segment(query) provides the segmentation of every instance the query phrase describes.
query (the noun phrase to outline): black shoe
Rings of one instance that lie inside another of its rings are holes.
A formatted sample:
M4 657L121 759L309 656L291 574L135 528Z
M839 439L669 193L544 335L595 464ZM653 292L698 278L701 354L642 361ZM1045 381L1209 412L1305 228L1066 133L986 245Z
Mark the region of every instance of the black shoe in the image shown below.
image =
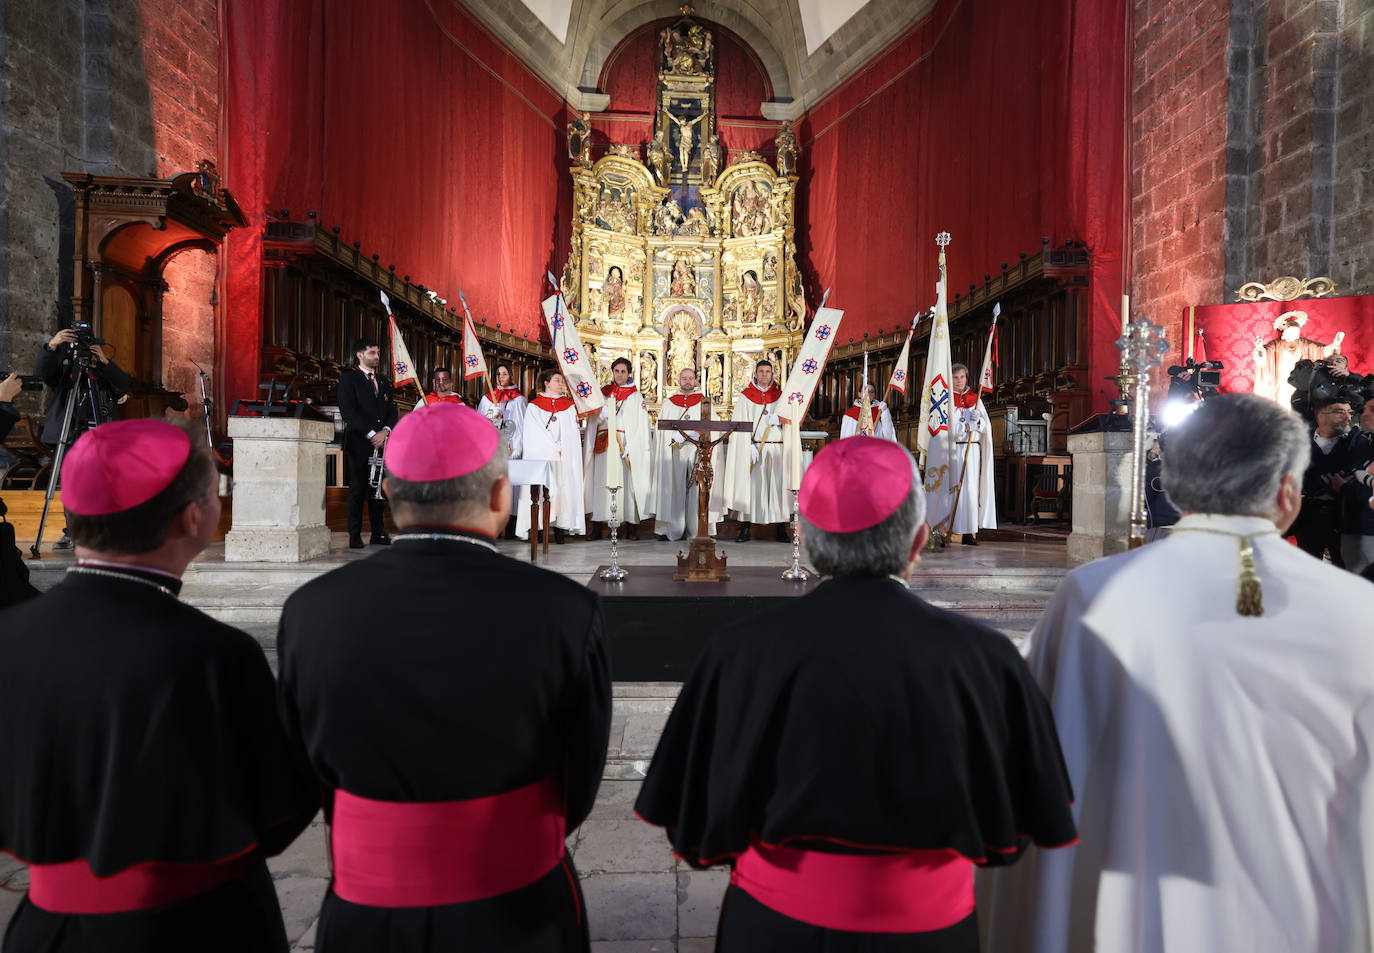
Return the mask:
M775 535L776 541L786 543L791 541L790 523L783 523L778 525Z
M976 535L967 533L962 535L961 541L963 545L970 546L974 546L978 545Z
M751 539L751 524L747 523L742 523L741 529L737 538L737 542L749 542Z
M64 530L62 537L53 544L54 551L64 551L74 549L74 542Z
M556 527L553 530L553 542L556 544L564 544L565 538L564 530Z
M364 547L364 543L360 536L356 536L354 537L350 537L349 542L349 548L354 549L360 549Z
M386 533L376 534L374 533L369 539L369 545L391 545L391 538Z

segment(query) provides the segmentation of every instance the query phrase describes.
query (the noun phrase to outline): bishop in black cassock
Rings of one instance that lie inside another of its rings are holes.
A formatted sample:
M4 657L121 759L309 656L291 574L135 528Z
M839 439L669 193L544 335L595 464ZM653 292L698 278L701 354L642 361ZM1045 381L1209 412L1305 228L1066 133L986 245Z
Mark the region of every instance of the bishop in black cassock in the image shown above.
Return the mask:
M731 885L724 900L717 949L726 953L859 953L975 953L978 947L973 881L974 865L1012 864L1031 842L1050 847L1075 841L1071 794L1049 707L1009 639L983 625L931 606L907 589L906 579L928 534L921 488L909 451L890 441L860 435L832 444L819 453L803 479L800 500L809 555L828 580L784 609L718 632L688 678L662 736L636 805L642 819L664 827L676 853L693 866L732 865Z
M63 467L63 500L78 559L63 581L41 596L0 614L0 848L30 865L30 890L9 924L3 953L148 953L281 951L288 949L281 913L265 860L291 842L315 814L318 794L304 759L294 757L277 714L274 680L262 651L254 639L178 601L181 573L214 533L220 512L213 461L182 430L158 420L105 423L77 439Z
M322 953L421 953L456 950L555 953L588 949L585 908L564 839L591 811L602 771L610 726L610 677L602 615L594 593L560 576L498 554L494 540L506 523L511 497L504 445L486 417L465 406L439 402L406 415L388 443L386 488L399 530L391 547L306 584L286 602L278 640L284 709L323 784L335 875L318 921L317 948Z

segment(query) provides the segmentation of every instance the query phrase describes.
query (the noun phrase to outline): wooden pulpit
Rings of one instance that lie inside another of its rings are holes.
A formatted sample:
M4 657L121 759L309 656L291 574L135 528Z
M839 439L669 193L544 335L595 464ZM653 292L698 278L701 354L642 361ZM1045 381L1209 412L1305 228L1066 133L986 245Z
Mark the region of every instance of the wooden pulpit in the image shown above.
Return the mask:
M716 551L715 541L708 533L710 493L714 475L710 460L714 447L734 432L751 430L752 424L748 421L713 421L708 418L700 420L658 420L658 430L683 432L687 439L697 446L697 461L695 467L698 489L698 534L691 540L688 552L678 556L678 570L673 579L690 582L713 582L729 580L725 555ZM699 438L687 437L687 432L699 432ZM704 412L709 414L709 404L703 403Z

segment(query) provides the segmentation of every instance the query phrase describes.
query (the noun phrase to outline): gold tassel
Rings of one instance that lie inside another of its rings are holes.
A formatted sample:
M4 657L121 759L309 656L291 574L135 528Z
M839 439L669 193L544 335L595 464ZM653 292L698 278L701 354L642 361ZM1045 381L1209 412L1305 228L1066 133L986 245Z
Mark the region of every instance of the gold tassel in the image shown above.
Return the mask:
M1238 615L1258 617L1263 615L1262 588L1255 564L1253 546L1249 537L1241 537L1240 542L1240 572L1239 587L1236 604Z

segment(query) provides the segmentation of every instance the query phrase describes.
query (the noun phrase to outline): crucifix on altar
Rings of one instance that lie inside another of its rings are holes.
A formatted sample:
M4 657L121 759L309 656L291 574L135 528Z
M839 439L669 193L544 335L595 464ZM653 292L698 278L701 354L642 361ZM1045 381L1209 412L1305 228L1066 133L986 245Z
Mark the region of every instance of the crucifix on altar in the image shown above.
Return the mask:
M749 421L710 420L710 402L702 401L702 420L658 420L658 430L677 431L697 447L697 458L694 473L698 488L698 527L696 536L691 540L688 552L678 554L678 570L673 579L690 582L709 582L726 581L730 578L726 568L727 557L716 550L715 540L708 533L710 494L714 476L711 460L714 447L734 432L748 430L752 427ZM698 436L692 437L690 432L696 432Z

